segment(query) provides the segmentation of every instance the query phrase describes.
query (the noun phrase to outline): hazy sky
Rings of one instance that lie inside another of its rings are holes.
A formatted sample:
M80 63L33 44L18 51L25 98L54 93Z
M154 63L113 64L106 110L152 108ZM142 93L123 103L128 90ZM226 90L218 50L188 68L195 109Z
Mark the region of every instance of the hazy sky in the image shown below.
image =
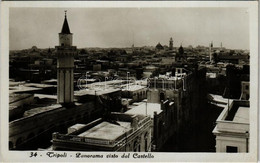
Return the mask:
M249 15L246 8L143 8L139 9L135 8L86 8L82 9L76 8L69 9L41 8L12 8L10 11L10 49L14 50L30 48L35 45L40 48L52 48L58 44L58 34L61 30L64 19L64 10L68 10L67 16L70 29L73 34L73 44L79 48L86 47L130 47L134 41L135 46L154 46L159 42L164 45L168 45L171 36L174 41L174 46L180 46L181 42L185 46L191 45L194 46L201 45L208 46L212 40L215 46L220 46L221 41L226 48L245 49L249 49Z

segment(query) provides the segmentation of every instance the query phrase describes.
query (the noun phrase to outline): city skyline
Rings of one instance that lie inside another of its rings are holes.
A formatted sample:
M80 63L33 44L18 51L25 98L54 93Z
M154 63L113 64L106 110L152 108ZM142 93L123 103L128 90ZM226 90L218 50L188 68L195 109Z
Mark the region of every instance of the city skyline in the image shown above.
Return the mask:
M111 8L67 9L64 8L60 9L11 8L10 11L10 50L16 50L27 49L33 46L41 48L52 48L59 43L57 35L60 31L60 27L64 16L64 10L68 10L68 20L70 23L71 32L74 33L74 40L73 44L80 48L88 48L92 47L109 48L115 47L117 48L130 47L134 43L136 47L149 46L154 46L159 42L163 45L168 45L171 36L174 41L174 47L191 45L195 47L199 45L208 46L212 40L215 46L219 47L222 41L223 47L234 49L249 49L249 16L246 8L144 8L140 9L136 8Z

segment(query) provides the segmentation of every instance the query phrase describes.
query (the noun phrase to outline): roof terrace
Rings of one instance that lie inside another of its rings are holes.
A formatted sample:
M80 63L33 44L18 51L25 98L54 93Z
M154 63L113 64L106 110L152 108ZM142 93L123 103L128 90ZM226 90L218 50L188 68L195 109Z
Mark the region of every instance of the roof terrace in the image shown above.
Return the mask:
M215 128L213 132L215 133L222 132L230 132L241 133L245 133L249 132L249 124L250 126L249 119L249 101L242 101L234 100L229 106L227 105L221 113L216 122L217 122L217 126Z

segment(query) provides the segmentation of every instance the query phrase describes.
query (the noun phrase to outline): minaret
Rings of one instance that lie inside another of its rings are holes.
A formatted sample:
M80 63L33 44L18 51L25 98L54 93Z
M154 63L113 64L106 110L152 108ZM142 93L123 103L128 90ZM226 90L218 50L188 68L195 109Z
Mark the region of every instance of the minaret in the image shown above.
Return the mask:
M212 51L213 43L212 41L209 47L209 51L210 63L212 63Z
M56 46L57 64L57 103L59 103L63 105L68 105L73 103L74 99L74 56L77 52L76 50L76 46L72 46L72 35L73 35L70 31L69 26L67 21L66 10L65 12L65 16L63 26L61 32L60 34L59 32L59 46Z
M169 43L169 50L173 50L173 40L171 36Z
M135 41L134 31L133 33L133 40L132 49L132 53L134 53L135 49L134 45Z

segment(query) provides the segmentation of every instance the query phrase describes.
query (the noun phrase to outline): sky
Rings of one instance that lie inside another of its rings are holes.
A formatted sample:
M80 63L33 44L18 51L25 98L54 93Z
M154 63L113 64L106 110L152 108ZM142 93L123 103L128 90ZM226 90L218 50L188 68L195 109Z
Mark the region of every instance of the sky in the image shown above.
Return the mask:
M192 45L193 46L202 45L207 47L212 40L215 47L219 47L221 43L224 47L232 49L249 49L249 14L246 8L10 8L9 24L10 50L18 50L30 48L33 46L40 48L53 48L58 45L58 34L61 30L64 19L64 10L67 10L67 17L70 29L73 34L73 45L79 48L96 47L108 48L111 47L131 47L134 42L135 47L148 46L154 46L159 42L163 45L169 45L169 40L171 36L174 41L174 47L179 47L181 43L184 46Z

